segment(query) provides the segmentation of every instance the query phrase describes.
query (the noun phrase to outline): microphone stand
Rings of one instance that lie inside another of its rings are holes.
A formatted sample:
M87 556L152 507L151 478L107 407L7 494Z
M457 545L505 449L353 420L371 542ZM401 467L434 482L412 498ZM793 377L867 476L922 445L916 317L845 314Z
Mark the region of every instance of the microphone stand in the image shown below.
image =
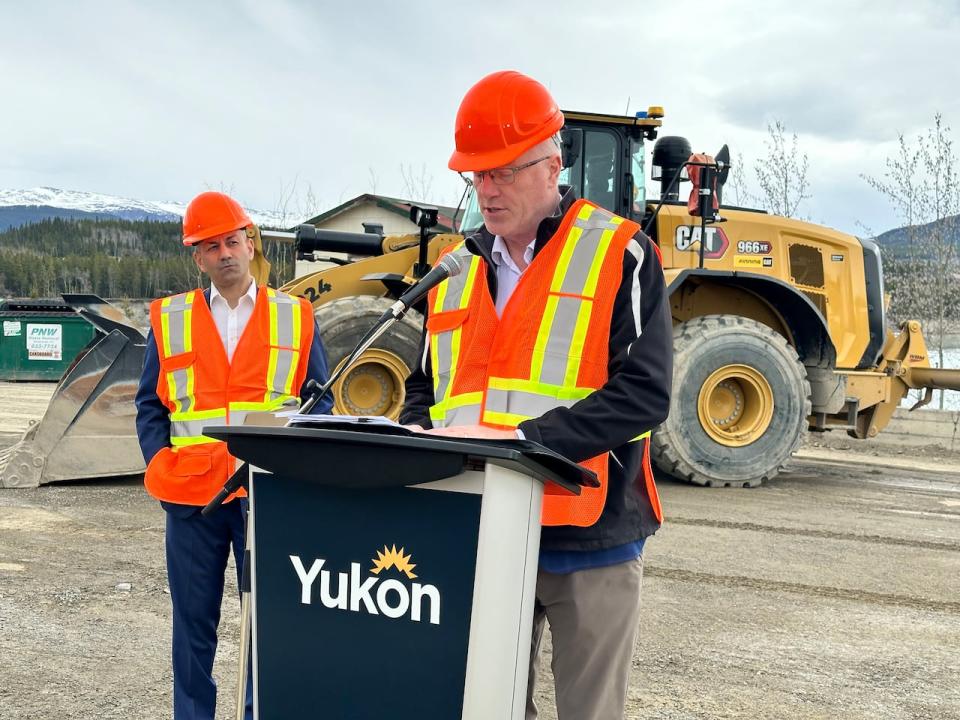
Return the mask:
M304 402L300 409L300 414L309 414L310 410L323 398L342 375L359 359L361 355L395 323L405 315L408 309L404 308L395 314L390 314L383 318L363 337L358 345L351 354L331 375L327 382L322 385L311 379L307 384L307 389L312 392L311 397Z

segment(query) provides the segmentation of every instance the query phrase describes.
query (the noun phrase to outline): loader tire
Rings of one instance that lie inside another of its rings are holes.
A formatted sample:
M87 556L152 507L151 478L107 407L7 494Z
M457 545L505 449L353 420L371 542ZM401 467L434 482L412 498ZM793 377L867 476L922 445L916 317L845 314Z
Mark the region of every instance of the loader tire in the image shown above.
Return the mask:
M382 415L397 420L404 401L404 381L416 364L423 320L420 314L411 310L372 346L332 388L335 413L351 415ZM367 296L352 296L336 300L316 308L315 313L331 372L340 366L376 321L394 303L390 298Z
M806 372L795 351L781 334L751 319L730 315L711 315L692 319L674 327L674 363L673 392L669 417L653 434L652 453L658 467L672 476L705 486L753 487L777 475L805 437L811 410L810 387Z

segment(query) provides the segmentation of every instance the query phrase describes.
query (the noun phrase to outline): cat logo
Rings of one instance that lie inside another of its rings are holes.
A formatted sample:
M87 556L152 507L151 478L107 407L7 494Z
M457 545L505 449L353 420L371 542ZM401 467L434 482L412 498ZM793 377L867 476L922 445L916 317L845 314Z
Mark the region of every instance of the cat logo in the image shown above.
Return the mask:
M704 232L706 240L704 250L704 259L717 259L723 256L730 244L728 238L720 227L707 227ZM677 227L675 238L675 246L678 251L690 251L699 252L699 246L702 230L700 226L690 226L682 225Z
M927 359L925 355L916 354L910 353L909 358L910 362L922 362Z
M349 572L336 572L336 591L331 588L333 573L325 569L326 559L314 558L308 570L298 555L288 556L301 585L300 604L312 606L316 600L326 609L381 615L391 619L400 619L406 616L414 623L426 618L430 624L439 625L441 617L441 595L437 586L416 582L405 582L395 577L384 578L388 571L395 570L397 575L410 581L418 577L413 571L416 566L412 561L412 555L393 545L389 548L385 545L371 561L373 566L364 574L361 569L361 563L351 562Z

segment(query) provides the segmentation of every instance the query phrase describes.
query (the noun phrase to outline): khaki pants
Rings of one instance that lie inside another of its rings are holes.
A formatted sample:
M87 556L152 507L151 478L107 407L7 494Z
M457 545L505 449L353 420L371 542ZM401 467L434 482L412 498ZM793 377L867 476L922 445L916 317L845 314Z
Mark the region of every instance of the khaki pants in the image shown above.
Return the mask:
M635 560L611 566L563 574L538 572L527 701L526 720L535 720L538 716L533 694L540 661L540 647L545 621L550 623L553 645L552 669L554 674L557 713L559 720L623 720L629 674L638 633L643 562L642 556Z

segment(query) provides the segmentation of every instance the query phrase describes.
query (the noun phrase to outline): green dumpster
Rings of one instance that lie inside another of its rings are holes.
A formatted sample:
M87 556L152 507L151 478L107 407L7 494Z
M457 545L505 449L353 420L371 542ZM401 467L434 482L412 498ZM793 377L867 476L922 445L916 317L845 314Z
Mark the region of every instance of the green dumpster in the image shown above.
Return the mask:
M9 300L0 304L0 323L2 330L0 337L0 380L58 381L78 354L97 335L94 327L68 306L54 300Z

